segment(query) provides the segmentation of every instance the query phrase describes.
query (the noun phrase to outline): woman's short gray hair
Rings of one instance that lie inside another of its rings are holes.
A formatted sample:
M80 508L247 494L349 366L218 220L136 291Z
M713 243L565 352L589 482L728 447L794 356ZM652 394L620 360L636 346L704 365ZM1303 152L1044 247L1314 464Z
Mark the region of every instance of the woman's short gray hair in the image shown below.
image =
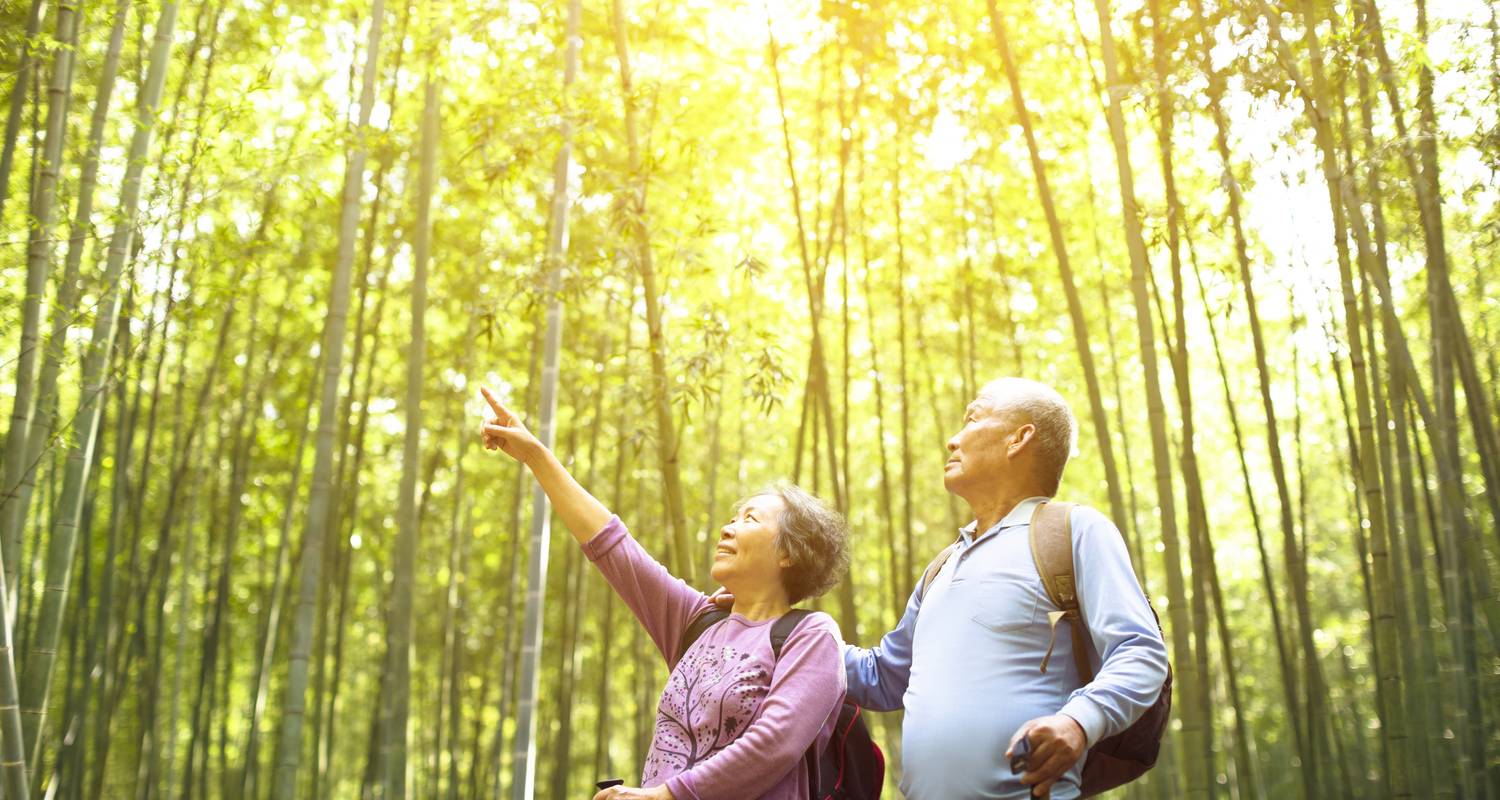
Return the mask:
M791 604L822 595L838 583L846 573L850 562L847 525L844 517L821 500L794 484L783 482L772 485L752 496L776 496L782 500L783 506L777 521L776 547L791 563L781 571L783 583Z

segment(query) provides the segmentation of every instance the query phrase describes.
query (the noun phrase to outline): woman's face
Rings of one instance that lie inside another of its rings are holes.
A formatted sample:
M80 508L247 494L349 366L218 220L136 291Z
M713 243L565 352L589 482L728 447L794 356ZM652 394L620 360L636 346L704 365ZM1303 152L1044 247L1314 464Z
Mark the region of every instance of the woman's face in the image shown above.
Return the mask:
M782 499L773 493L753 496L739 507L735 515L721 530L721 537L717 543L711 573L712 578L732 592L771 587L781 588L781 570L791 563L777 548L775 542L778 531L778 521L784 506Z

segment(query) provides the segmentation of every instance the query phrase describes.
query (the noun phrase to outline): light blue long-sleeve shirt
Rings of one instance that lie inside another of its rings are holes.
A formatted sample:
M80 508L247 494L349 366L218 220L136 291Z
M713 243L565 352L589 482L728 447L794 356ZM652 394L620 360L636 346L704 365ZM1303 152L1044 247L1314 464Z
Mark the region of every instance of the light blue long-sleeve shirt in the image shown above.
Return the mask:
M1048 613L1061 610L1049 599L1035 566L1029 542L1029 521L1040 498L1029 498L981 536L974 537L974 523L962 529L957 547L923 596L915 589L897 626L873 649L844 645L849 699L873 710L904 709L901 790L910 800L945 800L949 798L1026 798L1029 790L1012 774L1004 754L1015 731L1033 718L1062 713L1079 722L1090 746L1127 728L1156 701L1167 673L1167 651L1153 614L1133 572L1121 534L1109 519L1094 509L1077 505L1070 516L1079 607L1089 634L1088 653L1096 677L1084 686L1074 661L1072 628L1059 622L1055 646L1045 674L1039 669L1052 635ZM1051 797L1065 800L1078 796L1082 759L1051 788Z

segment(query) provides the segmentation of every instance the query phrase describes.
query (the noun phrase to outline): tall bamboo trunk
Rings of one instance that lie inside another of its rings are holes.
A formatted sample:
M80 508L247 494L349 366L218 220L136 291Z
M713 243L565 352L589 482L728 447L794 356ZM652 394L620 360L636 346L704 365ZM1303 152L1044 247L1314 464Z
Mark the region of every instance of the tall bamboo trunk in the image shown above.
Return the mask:
M20 130L24 110L32 82L31 73L35 67L32 43L40 33L45 0L32 0L28 14L20 53L9 99L7 119L3 143L0 147L0 217L3 217L14 161L14 153Z
M1012 56L1005 27L995 1L987 0L990 23L1004 66L1016 115L1026 140L1033 176L1047 222L1050 240L1063 288L1079 360L1083 368L1099 457L1103 464L1112 517L1129 533L1131 518L1127 515L1122 485L1114 457L1112 441L1083 308L1075 282L1061 223L1020 83L1018 70Z
M867 347L869 351L876 417L876 443L879 455L879 508L888 565L889 600L892 618L899 618L906 601L906 587L912 577L903 571L895 531L896 517L893 499L888 452L885 444L886 424L885 376L880 371L878 339L876 331L875 297L871 281L871 267L863 204L864 192L864 160L861 153L859 164L860 199L858 209L860 224L859 232L863 264L861 288L866 302Z
M103 290L82 371L81 390L67 462L59 508L48 545L45 592L36 627L36 639L22 677L20 696L28 762L37 762L56 650L70 578L76 534L95 445L102 394L110 377L104 372L116 335L125 260L134 238L143 168L166 75L177 5L169 0L162 5L151 49L149 70L143 90L120 197L120 211L111 237L103 280Z
M1321 46L1315 31L1317 20L1309 3L1303 2L1304 42L1311 56L1311 85L1306 82L1280 33L1280 15L1261 4L1281 66L1291 76L1302 97L1308 121L1313 125L1333 219L1333 230L1344 309L1344 321L1353 381L1358 429L1358 478L1365 497L1370 529L1376 617L1377 675L1382 688L1381 731L1387 754L1386 774L1393 797L1410 797L1403 685L1395 626L1385 513L1374 432L1372 405L1366 373L1366 360L1346 234L1352 228L1346 221L1344 198L1345 182L1340 170L1327 111L1329 94L1323 70ZM1352 230L1356 237L1364 236L1363 221L1356 218Z
M799 251L808 302L810 336L811 336L807 392L816 405L813 410L823 421L830 480L837 510L841 513L847 513L846 487L842 485L834 430L835 418L833 413L826 353L821 330L826 270L825 259L811 252L818 242L810 242L804 217L802 195L794 158L789 119L779 65L780 47L773 34L768 16L767 23L769 62L776 91L782 136L797 229ZM846 600L842 624L852 632L856 629L852 595L844 595ZM841 139L841 172L848 159L849 142ZM813 441L815 457L817 439L815 422ZM824 239L831 248L832 235ZM842 193L835 201L842 204ZM814 221L814 236L818 224Z
M277 798L297 797L297 774L302 754L302 732L318 589L322 582L323 540L330 507L334 440L338 402L338 380L342 369L344 338L349 300L349 277L352 265L367 154L369 121L373 104L383 24L383 0L373 0L360 96L360 110L348 156L342 191L337 253L332 275L327 319L320 351L325 353L320 397L315 454L299 570L299 582L273 789Z
M616 653L614 616L616 601L615 594L608 586L601 586L600 591L604 596L604 607L600 621L600 638L598 647L600 672L596 695L595 760L595 774L601 778L613 775L610 747L612 728L612 679L619 672L608 665L625 662L622 648ZM615 452L610 506L622 514L626 513L624 489L625 468L628 449L629 405L621 403L615 421L615 430L618 437ZM625 325L619 379L628 386L632 374L633 326ZM627 299L633 292L633 286L628 286L626 292Z
M1255 501L1251 473L1245 455L1244 439L1230 385L1229 375L1201 276L1195 258L1194 273L1210 334L1226 407L1231 425L1248 507L1255 535L1265 589L1272 608L1273 631L1281 660L1284 692L1286 672L1289 668L1286 659L1282 625L1271 580L1270 560L1266 546L1258 505ZM1227 624L1216 568L1212 574L1215 605L1227 680L1236 715L1237 739L1237 758L1251 774L1240 777L1242 795L1263 796L1265 790L1258 764L1251 759L1248 748L1250 738L1245 725L1245 714L1238 698L1237 671L1234 664L1233 645L1227 633ZM1287 696L1289 721L1296 707L1294 697Z
M8 570L7 587L16 592L20 552L20 527L27 513L16 494L23 475L35 469L24 460L28 452L28 434L34 414L44 413L45 406L36 405L38 343L40 331L41 304L52 265L54 218L73 74L73 55L77 46L80 18L76 0L59 4L56 17L58 43L48 86L48 108L45 126L46 136L32 193L26 259L26 288L21 310L21 326L16 367L14 402L4 452L3 468L0 472L0 546Z
M1149 7L1152 19L1152 48L1158 116L1157 134L1167 216L1167 247L1172 279L1173 317L1172 334L1164 333L1175 382L1181 425L1181 461L1187 506L1190 556L1194 583L1192 614L1195 626L1195 655L1202 686L1198 696L1205 725L1202 747L1208 771L1208 786L1216 786L1217 771L1214 755L1213 703L1209 661L1210 597L1218 583L1206 503L1198 463L1187 338L1181 243L1184 212L1177 191L1173 155L1174 116L1175 110L1161 0L1150 0ZM1235 736L1235 758L1244 770L1251 769L1244 736ZM1219 624L1220 639L1229 642L1232 636L1226 625ZM1232 648L1225 646L1226 667L1232 671ZM1235 708L1237 716L1241 709L1236 701Z
M405 798L407 789L407 742L410 699L413 623L413 587L419 525L416 503L417 478L421 468L420 457L422 384L425 349L425 312L432 232L431 206L436 167L439 118L438 80L430 72L425 82L416 209L413 275L411 293L411 336L405 358L407 373L402 460L403 467L398 500L398 535L391 565L393 570L391 630L390 643L392 706L390 723L384 732L385 798Z
M1282 625L1269 564L1262 555L1262 571L1275 630L1288 718L1293 726L1292 737L1299 752L1311 753L1310 763L1315 765L1329 753L1322 710L1325 699L1321 669L1311 638L1311 615L1303 564L1298 550L1294 512L1273 399L1267 353L1255 296L1248 242L1241 211L1243 196L1233 171L1228 122L1220 104L1225 88L1223 75L1213 70L1207 56L1214 45L1209 25L1200 28L1202 64L1209 77L1208 99L1215 126L1215 141L1228 194L1228 209L1234 235L1236 257L1254 349L1261 403L1267 427L1267 440L1278 497L1284 564L1301 633L1308 684L1307 725L1302 720L1303 703L1298 700L1300 682L1294 662L1288 653L1292 646L1281 637ZM1304 796L1310 798L1319 796L1322 772L1314 768L1302 768L1301 773ZM1201 13L1201 5L1195 2L1195 9Z
M1395 77L1397 73L1385 43L1378 5L1372 0L1367 0L1364 7L1369 38L1380 66L1378 72L1386 94L1401 153L1417 199L1426 256L1432 344L1435 405L1441 419L1436 435L1449 438L1451 448L1457 449L1455 404L1451 402L1453 370L1457 368L1474 428L1476 445L1487 490L1485 495L1493 516L1500 519L1500 442L1465 327L1450 280L1443 219L1431 70L1424 60L1419 65L1419 133L1409 130ZM1425 44L1427 31L1426 2L1417 2L1418 39Z
M1366 197L1370 198L1372 243L1367 236L1356 237L1361 263L1361 297L1371 358L1371 388L1375 411L1382 483L1389 495L1386 505L1386 528L1392 580L1399 600L1396 604L1399 653L1403 669L1406 709L1412 729L1413 783L1436 787L1439 792L1451 787L1434 768L1433 744L1441 742L1433 732L1442 729L1436 695L1429 695L1430 682L1422 676L1422 638L1416 624L1419 604L1409 592L1408 582L1426 571L1420 566L1409 575L1410 564L1403 551L1405 541L1417 535L1400 508L1412 496L1405 491L1397 492L1396 450L1404 440L1404 433L1395 432L1397 418L1404 424L1405 381L1401 361L1390 357L1401 334L1392 314L1377 313L1374 306L1372 285L1377 275L1390 276L1381 164L1375 132L1370 83L1365 61L1370 56L1368 20L1361 7L1353 7L1358 50L1352 68L1356 75L1360 121L1366 152ZM1358 187L1356 162L1352 153L1354 130L1349 123L1345 103L1340 102L1340 116L1345 133L1346 170L1351 187ZM1381 319L1386 359L1381 359L1376 332L1376 317ZM1425 587L1420 601L1425 603ZM1409 483L1409 473L1402 482Z
M1149 264L1142 234L1120 98L1115 88L1121 84L1116 63L1115 46L1107 0L1094 0L1099 22L1106 83L1110 90L1107 117L1115 153L1126 236L1132 270L1132 293L1135 305L1150 424L1168 592L1170 627L1178 682L1184 701L1179 707L1186 749L1182 752L1188 797L1207 797L1210 765L1205 762L1199 738L1206 735L1207 720L1203 718L1201 697L1205 684L1194 658L1190 634L1192 627L1181 561L1171 463L1150 307L1146 286Z
M913 464L911 441L911 415L912 397L909 389L908 366L906 295L906 264L902 206L901 115L899 109L895 113L895 156L893 160L893 190L891 194L893 205L897 271L895 288L898 316L898 374L901 404L900 429L902 464L901 482L902 502L903 581L909 583L917 580L916 567L919 558L916 554L914 537Z
M183 797L193 797L193 777L201 740L207 736L211 709L206 708L205 700L216 672L221 645L228 640L230 585L239 532L244 518L244 504L240 501L248 475L258 427L265 415L261 412L269 381L252 381L260 336L251 335L245 358L246 369L241 378L237 412L233 426L237 438L231 448L231 472L226 493L228 516L222 541L220 570L212 591L211 614L203 631L199 674L190 726L190 733L182 787ZM252 261L261 248L275 208L276 192L268 190L256 230L246 248L251 255L245 260ZM278 315L270 340L262 375L276 375L285 315ZM262 270L258 267L251 291L252 302L247 331L258 332ZM203 741L201 774L206 781L208 745ZM252 400L251 383L257 385Z
M26 447L21 462L23 469L14 479L19 484L14 502L0 510L0 530L19 532L28 510L36 473L56 425L56 386L65 358L66 341L76 310L79 293L79 275L83 251L92 231L93 194L97 183L99 157L123 41L124 26L128 16L130 0L118 0L95 97L89 132L76 193L76 211L71 228L63 272L51 311L52 321L36 385L35 402L29 428L23 437ZM0 492L8 492L13 488L8 477L0 487ZM0 505L10 498L10 494L0 494Z
M639 142L636 99L629 57L625 0L612 0L612 29L620 80L630 185L627 205L628 227L633 240L630 256L642 282L647 319L648 347L653 385L650 400L656 423L657 454L665 495L669 540L669 554L674 573L692 584L698 581L697 559L693 556L681 484L678 432L671 414L671 383L667 372L665 335L647 212L648 177Z
M444 591L442 671L436 697L439 714L432 768L435 774L446 778L445 797L454 800L459 796L461 781L459 756L462 751L464 708L463 678L467 652L466 640L468 629L464 606L463 582L467 579L469 550L472 533L473 502L467 493L464 459L473 436L469 428L460 424L456 429L453 462L453 507L449 521L448 577ZM464 335L464 350L458 368L464 376L473 369L477 319L471 314ZM447 728L442 727L445 715ZM461 405L463 398L455 398Z
M301 393L306 399L302 415L295 429L297 433L291 472L283 502L275 555L271 567L271 578L261 595L266 608L255 649L256 658L249 693L239 795L242 800L253 800L259 795L257 790L260 772L260 726L270 688L271 671L282 628L282 613L291 576L285 575L291 538L292 510L299 495L310 422L323 359L320 354Z
M97 183L99 155L123 43L124 25L128 15L130 0L118 0L95 95L92 115L76 192L76 211L71 228L64 270L52 309L52 325L37 383L35 408L30 429L24 438L28 445L24 465L37 465L54 423L53 402L57 377L63 360L65 339L77 301L79 271L83 249L91 229L94 190ZM19 524L0 517L0 527ZM25 518L26 510L17 508L13 511L18 518ZM30 471L19 479L24 482L30 479Z
M521 648L521 660L511 792L514 800L531 800L536 776L536 703L540 680L539 660L541 648L551 516L548 498L538 485L533 491L530 559L526 592L526 608ZM568 253L569 194L568 176L571 160L573 122L567 111L561 116L561 143L554 165L546 256L547 284L546 330L541 380L538 437L543 446L550 448L554 442L559 362L563 322L560 292L563 265ZM580 30L581 0L569 0L563 71L563 98L565 106L577 73L581 36ZM685 540L685 527L678 536Z

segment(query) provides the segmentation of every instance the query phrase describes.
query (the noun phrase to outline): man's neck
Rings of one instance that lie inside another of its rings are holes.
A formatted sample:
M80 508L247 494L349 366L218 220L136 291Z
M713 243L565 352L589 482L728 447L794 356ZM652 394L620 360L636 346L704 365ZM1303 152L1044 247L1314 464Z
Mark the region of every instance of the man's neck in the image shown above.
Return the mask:
M982 536L997 524L1023 501L1041 493L1029 487L1028 488L1003 490L981 498L969 498L969 505L976 521L974 537Z

